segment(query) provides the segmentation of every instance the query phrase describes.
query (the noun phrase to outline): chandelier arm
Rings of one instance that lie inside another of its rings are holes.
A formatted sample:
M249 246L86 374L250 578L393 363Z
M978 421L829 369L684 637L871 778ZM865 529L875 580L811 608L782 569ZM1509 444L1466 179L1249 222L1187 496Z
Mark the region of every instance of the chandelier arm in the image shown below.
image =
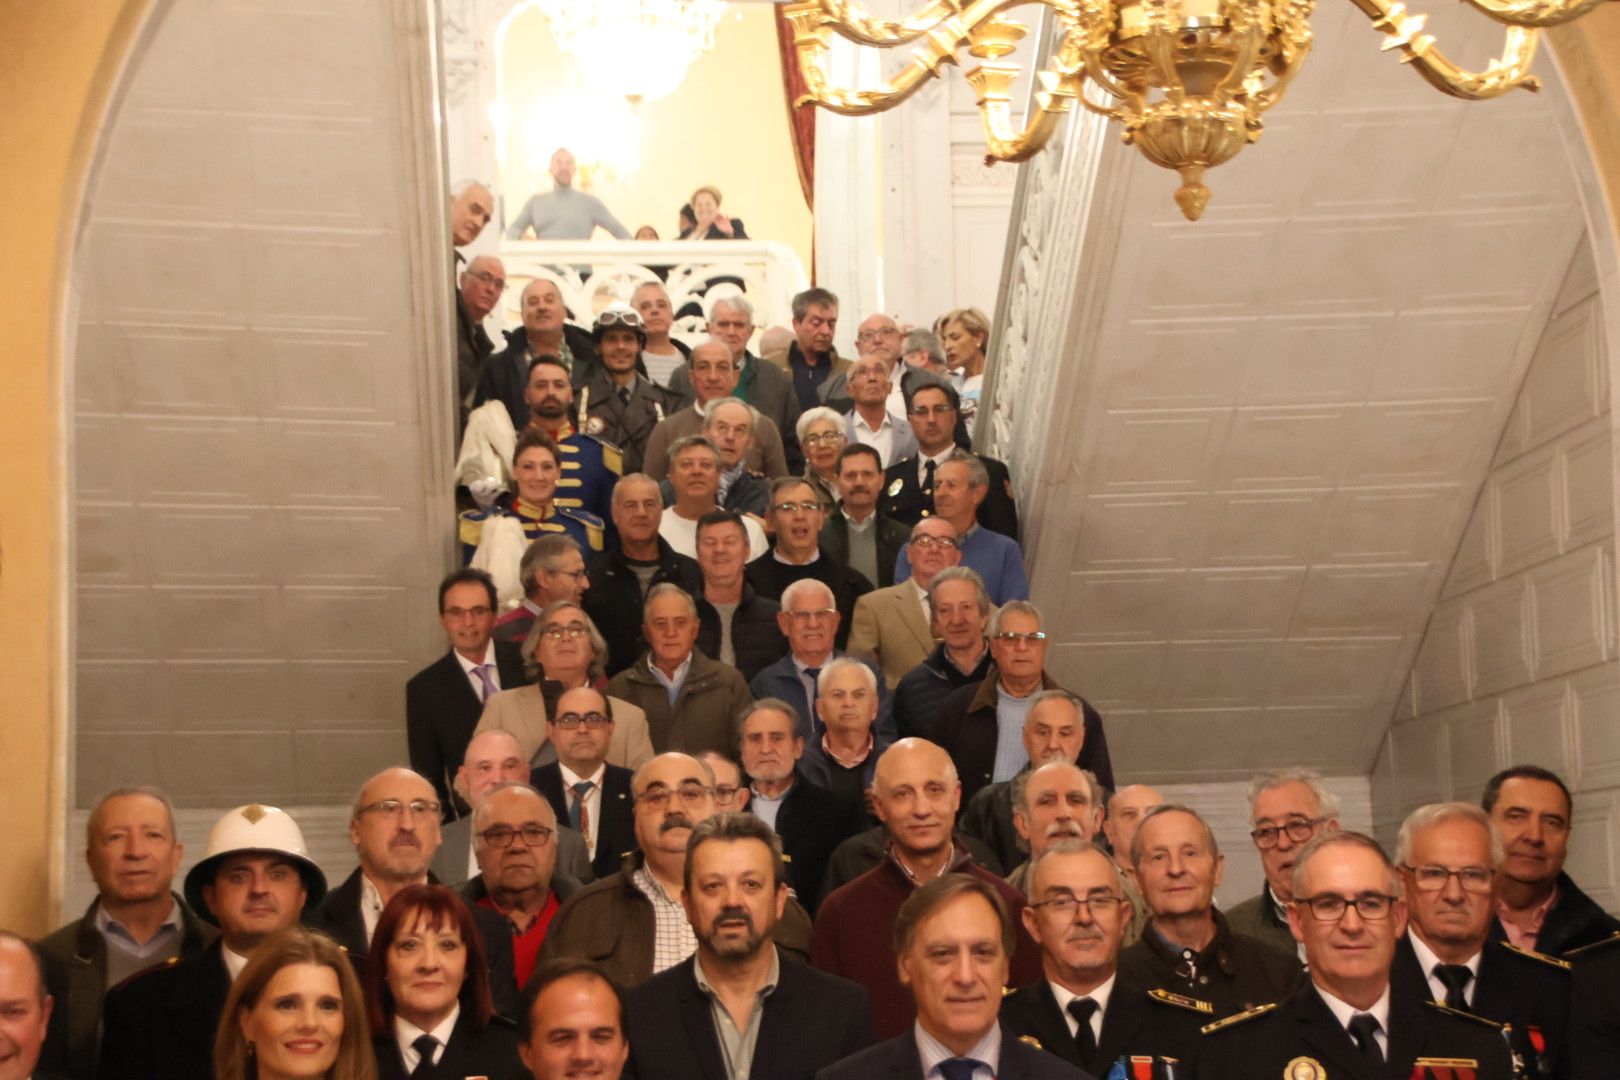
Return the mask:
M1483 72L1468 71L1455 64L1438 49L1433 36L1422 32L1426 16L1409 14L1400 0L1351 0L1357 7L1372 18L1374 28L1389 36L1383 50L1401 50L1403 62L1411 64L1421 77L1443 93L1467 100L1493 99L1519 87L1532 91L1539 90L1541 82L1528 72L1537 47L1537 31L1516 26L1507 28L1502 55L1490 61Z
M1216 100L1222 100L1238 91L1249 74L1255 55L1265 36L1258 26L1252 23L1235 31L1242 34L1227 73L1211 92L1210 97Z
M1280 101L1303 65L1311 50L1311 41L1308 39L1297 45L1287 59L1287 66L1282 73L1278 74L1272 85L1253 96L1257 111L1264 112Z
M1026 160L1043 148L1053 133L1059 120L1070 112L1073 92L1065 96L1060 92L1053 92L1050 102L1036 104L1032 115L1022 131L1014 133L1010 125L1010 111L1004 107L982 108L981 112L987 143L986 164L993 161L1018 162Z
M1464 0L1468 4L1499 23L1512 26L1542 28L1559 25L1575 20L1597 7L1605 0L1515 0L1504 2L1497 0Z
M876 89L864 90L827 89L824 75L814 81L811 91L801 96L795 103L795 108L812 103L839 115L852 116L864 116L884 112L902 103L938 74L926 59L918 58L888 83ZM954 57L943 62L955 63Z
M785 5L783 14L790 18L795 12L812 12L818 15L819 21L834 28L841 36L860 44L878 47L893 47L914 41L929 33L958 10L960 5L952 0L934 0L922 9L900 20L885 20L873 18L857 4L841 0L805 0L805 2Z

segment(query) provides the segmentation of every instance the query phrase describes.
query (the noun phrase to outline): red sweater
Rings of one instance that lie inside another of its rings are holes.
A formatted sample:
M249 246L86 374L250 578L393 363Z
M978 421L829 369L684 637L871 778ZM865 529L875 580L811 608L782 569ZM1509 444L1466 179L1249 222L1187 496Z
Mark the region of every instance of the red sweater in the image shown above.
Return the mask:
M894 922L901 906L916 887L888 855L878 866L824 897L815 922L810 960L815 968L856 981L869 992L875 1033L879 1040L895 1037L909 1030L915 1019L915 1003L910 993L899 980L892 940ZM1010 966L1010 982L1016 989L1041 977L1040 952L1023 927L1021 913L1026 904L1024 896L1001 879L974 864L963 854L951 871L967 873L992 884L1003 895L1017 931L1017 947Z

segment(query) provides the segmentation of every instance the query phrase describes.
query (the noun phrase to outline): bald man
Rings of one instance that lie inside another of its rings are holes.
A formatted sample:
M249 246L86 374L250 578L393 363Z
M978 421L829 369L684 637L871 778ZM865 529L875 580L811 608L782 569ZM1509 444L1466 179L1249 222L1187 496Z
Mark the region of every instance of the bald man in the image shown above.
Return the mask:
M1002 896L1019 927L1011 984L1020 986L1040 976L1039 952L1022 926L1023 896L999 877L979 866L952 835L962 789L953 764L943 749L924 739L908 738L895 743L879 759L874 775L873 804L888 839L888 857L871 870L824 896L817 918L811 960L816 967L862 984L871 997L875 1033L879 1039L893 1038L910 1029L917 1015L913 998L901 983L890 933L901 906L919 885L947 873L967 873L992 885Z

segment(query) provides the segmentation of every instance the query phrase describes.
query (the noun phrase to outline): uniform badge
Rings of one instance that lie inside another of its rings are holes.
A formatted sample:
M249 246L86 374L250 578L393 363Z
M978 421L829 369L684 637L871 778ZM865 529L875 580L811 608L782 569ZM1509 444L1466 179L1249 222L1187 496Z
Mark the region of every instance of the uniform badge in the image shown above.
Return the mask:
M1044 1050L1044 1047L1038 1039L1031 1035L1023 1035L1018 1038L1018 1042L1025 1044L1038 1051Z
M897 478L892 481L887 490L887 496L892 497L897 496L904 486L904 482L902 478Z
M588 421L586 427L587 434L594 436L600 435L605 429L605 424L601 417L597 416L591 416Z
M1294 1058L1288 1062L1282 1075L1284 1080L1327 1080L1328 1074L1324 1068L1317 1060L1304 1056Z

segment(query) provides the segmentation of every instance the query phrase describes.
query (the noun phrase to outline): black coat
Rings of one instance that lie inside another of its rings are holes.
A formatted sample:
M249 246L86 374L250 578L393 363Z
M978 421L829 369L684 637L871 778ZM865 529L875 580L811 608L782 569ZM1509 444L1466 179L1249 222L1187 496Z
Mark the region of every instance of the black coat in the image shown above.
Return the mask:
M1561 956L1565 953L1603 940L1620 931L1620 920L1610 915L1580 889L1566 872L1560 871L1557 880L1558 900L1547 912L1536 940L1536 951L1549 956Z
M894 585L894 568L900 552L908 544L911 527L877 512L875 521L878 580L875 587L885 588ZM848 522L842 512L835 510L828 515L818 538L820 549L837 562L847 566L849 559Z
M458 292L455 299L457 318L457 342L458 448L460 435L464 431L472 404L475 399L488 359L494 351L494 345L480 322L472 318Z
M1015 868L1028 858L1027 847L1018 836L1013 820L1012 795L1012 781L1004 781L982 788L968 801L958 817L958 829L965 834L974 837L990 848L1004 867Z
M1303 970L1300 961L1254 939L1231 932L1221 911L1215 910L1216 933L1213 939L1197 957L1193 978L1180 973L1185 970L1181 950L1170 947L1161 938L1149 919L1138 942L1120 951L1119 970L1122 981L1138 986L1157 988L1212 1004L1211 1019L1229 1016L1260 1005L1278 1001L1294 991L1302 982Z
M358 976L363 979L370 946L361 909L361 869L357 867L340 886L330 891L321 905L313 910L306 908L302 917L305 925L325 933L346 949ZM480 932L489 974L491 992L497 1013L515 1019L520 1014L519 989L516 984L511 928L504 915L473 905L471 912Z
M979 790L992 782L998 730L996 715L997 693L997 674L993 664L978 686L964 686L952 692L940 707L935 741L949 753L956 765L961 779L963 800L970 800ZM1077 765L1092 772L1104 787L1112 790L1116 787L1101 715L1082 698L1084 741ZM1059 686L1043 672L1043 689L1055 689Z
M504 346L488 358L484 365L474 402L475 407L492 400L501 401L505 406L516 430L521 433L528 424L529 410L524 398L530 360L525 329L521 326L507 331ZM564 324L563 335L574 359L570 380L576 390L590 382L602 369L591 334L587 331L571 324ZM644 364L638 359L638 370L645 374Z
M1570 958L1574 965L1571 1010L1570 1080L1613 1080L1614 1064L1620 1061L1620 933L1594 945L1586 947Z
M406 685L406 723L410 768L431 782L448 818L459 804L451 786L484 707L452 650L411 678ZM502 689L518 688L528 682L518 644L495 642L495 658Z
M796 773L794 782L778 811L776 829L790 862L788 870L797 899L813 916L818 908L827 863L837 846L866 827L864 805L836 796Z
M529 1080L530 1075L518 1056L519 1036L514 1023L496 1015L482 1030L475 1030L471 1015L464 1009L457 1019L448 1042L436 1065L436 1076L449 1080L459 1080L463 1077L481 1076L491 1080ZM373 1045L378 1067L377 1080L408 1080L409 1075L404 1068L397 1039L391 1029L386 1035L374 1038Z
M231 983L222 953L222 944L218 939L199 953L134 976L108 991L105 1000L98 1080L205 1080L212 1075L213 1045Z
M592 861L592 872L596 878L606 877L616 872L622 864L624 856L637 848L631 790L632 770L608 764L603 777L599 820L592 824L597 840L596 856ZM570 800L565 792L559 763L552 762L532 770L531 783L549 802L560 823L567 824L570 820Z
M1513 948L1500 931L1485 944L1468 1012L1511 1027L1511 1046L1525 1063L1530 1077L1567 1076L1571 971L1564 962ZM1410 939L1410 932L1398 943L1391 975L1392 981L1403 981L1419 997L1433 994ZM1538 1052L1537 1042L1546 1048Z
M908 1031L816 1073L816 1080L919 1080L924 1075L914 1032ZM999 1069L995 1072L997 1080L1095 1080L1092 1076L1045 1050L1038 1050L1020 1042L1004 1030L1000 1051Z
M1090 1060L1084 1060L1048 981L1044 977L1003 999L1000 1016L1003 1032L1012 1037L1032 1037L1047 1051L1099 1077L1107 1077L1113 1064L1127 1056L1165 1058L1188 1063L1196 1057L1201 1027L1213 1017L1195 1007L1197 1002L1160 992L1159 997L1117 979L1102 1018L1101 1037Z
M1370 1067L1312 984L1307 983L1273 1009L1233 1017L1205 1035L1196 1061L1199 1080L1275 1080L1289 1077L1286 1067L1297 1058L1311 1058L1321 1069L1315 1075L1338 1080L1405 1080L1416 1075L1415 1064L1420 1057L1477 1061L1476 1080L1509 1080L1511 1073L1507 1047L1498 1024L1445 1009L1392 983L1387 1064L1382 1070Z
M812 578L827 585L832 592L841 619L835 636L835 647L840 650L846 648L852 626L855 600L873 590L874 586L861 575L822 551L816 561L803 565L792 565L778 561L773 550L746 564L748 582L763 596L778 601L789 585L806 578Z
M809 1080L821 1069L874 1043L867 991L851 981L821 972L779 951L780 974L775 990L764 1000L759 1033L748 1075L753 1080ZM631 1049L624 1076L636 1080L726 1080L729 1076L715 1029L710 1000L696 982L694 957L651 978L628 994L625 1029Z
M820 894L823 899L835 890L874 868L884 861L889 842L888 834L882 824L855 834L838 845L829 859ZM979 841L960 832L955 832L954 841L970 855L974 864L993 875L1002 876L1005 872L990 849Z
M981 684L991 669L993 662L989 649L985 649L978 663L971 672L963 673L945 657L945 647L943 642L934 648L923 662L902 678L895 690L893 711L896 729L900 737L919 737L937 741L940 713L948 697L960 687Z
M587 566L589 586L582 600L583 607L608 643L607 674L611 676L632 666L648 649L642 630L644 600L638 579L629 566L621 548L615 546L593 558ZM658 536L659 565L653 573L652 584L671 582L695 597L702 595L702 573L695 560L677 552Z
M890 465L885 473L884 492L878 505L881 513L910 527L934 512L932 490L924 491L919 481L919 458L911 457ZM984 455L978 455L988 471L988 491L976 514L979 525L1015 540L1019 540L1019 526L1016 505L1012 495L1009 472L1002 462Z
M761 596L745 579L741 600L733 615L732 640L736 667L750 683L760 671L788 655L791 646L776 620L781 606L774 600ZM718 657L721 643L720 613L699 591L696 596L700 625L696 648L708 656Z

